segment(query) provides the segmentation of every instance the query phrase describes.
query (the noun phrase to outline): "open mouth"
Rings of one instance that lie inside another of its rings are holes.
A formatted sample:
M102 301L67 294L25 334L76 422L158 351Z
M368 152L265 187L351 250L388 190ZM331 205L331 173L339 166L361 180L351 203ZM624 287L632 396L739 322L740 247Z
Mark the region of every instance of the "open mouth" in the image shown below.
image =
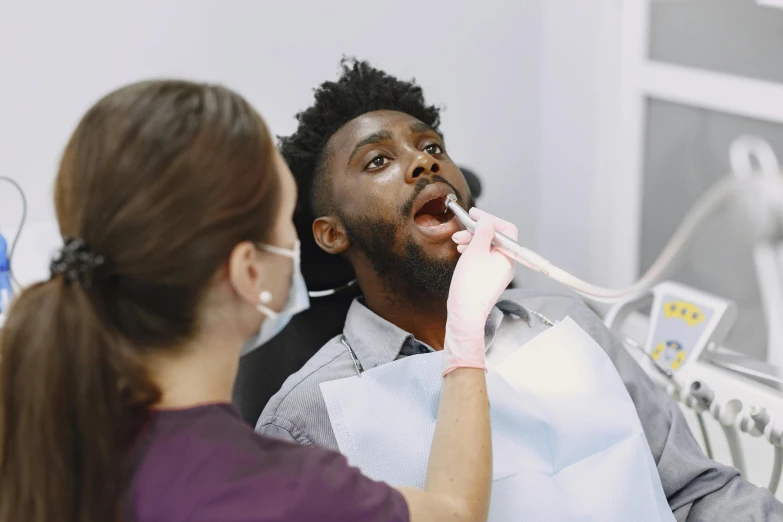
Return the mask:
M414 214L414 222L421 227L426 228L434 228L449 222L455 217L453 212L446 206L446 195L442 195L426 201L422 207Z
M449 237L459 230L459 225L456 217L446 204L447 196L455 192L448 184L441 182L436 182L426 186L416 197L413 203L412 214L413 223L416 229L427 238L426 240L431 243L445 243Z

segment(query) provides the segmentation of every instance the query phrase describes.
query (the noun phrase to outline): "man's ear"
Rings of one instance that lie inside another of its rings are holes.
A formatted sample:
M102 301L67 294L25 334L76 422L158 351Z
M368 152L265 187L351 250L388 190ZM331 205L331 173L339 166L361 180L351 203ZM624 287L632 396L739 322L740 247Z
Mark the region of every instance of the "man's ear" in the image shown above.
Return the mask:
M350 241L340 220L335 216L326 216L317 218L313 223L312 228L315 240L321 249L330 254L336 255L345 252L350 246Z

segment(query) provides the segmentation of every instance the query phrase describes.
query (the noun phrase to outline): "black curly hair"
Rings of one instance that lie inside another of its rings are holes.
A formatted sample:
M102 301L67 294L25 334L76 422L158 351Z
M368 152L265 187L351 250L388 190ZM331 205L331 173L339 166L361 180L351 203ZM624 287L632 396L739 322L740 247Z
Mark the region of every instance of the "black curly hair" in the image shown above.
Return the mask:
M402 81L372 66L367 61L359 61L354 58L342 58L341 63L342 73L337 82L327 81L315 89L315 104L295 116L299 123L295 133L290 136L280 138L280 150L296 179L300 196L300 210L306 210L313 218L329 213L330 207L328 184L323 183L324 164L329 152L325 150L328 141L340 128L350 121L366 113L381 110L399 111L413 116L437 131L440 123L440 108L425 104L422 88L413 81Z
M302 269L310 289L330 288L347 282L352 276L352 271L345 261L337 256L328 255L315 245L311 229L313 219L331 213L331 185L325 182L325 162L328 157L327 142L345 124L366 113L381 110L391 110L405 113L416 118L440 133L440 108L425 103L422 89L413 81L402 81L372 66L366 61L345 57L341 61L342 74L336 82L330 81L325 82L315 89L315 104L295 116L299 123L295 133L287 137L280 137L279 149L294 175L298 187L299 195L295 220L302 245Z

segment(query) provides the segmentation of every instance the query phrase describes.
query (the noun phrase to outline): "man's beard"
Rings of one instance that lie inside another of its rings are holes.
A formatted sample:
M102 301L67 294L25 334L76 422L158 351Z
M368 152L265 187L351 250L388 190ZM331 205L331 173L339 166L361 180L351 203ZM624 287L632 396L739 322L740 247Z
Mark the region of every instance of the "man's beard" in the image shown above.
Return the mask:
M462 201L461 193L450 183L440 176L434 176L431 180L419 179L412 195L392 220L366 218L350 219L338 212L351 244L363 253L370 261L377 274L393 288L400 287L401 291L406 292L408 298L447 298L452 278L458 258L428 256L420 245L415 242L409 233L403 237L409 226L408 222L416 196L429 184L438 181L448 184ZM475 205L472 195L467 194L468 208ZM402 244L398 245L398 240L402 240Z
M457 259L431 257L426 254L421 246L415 243L409 235L404 241L401 253L396 251L397 239L396 231L401 228L400 224L381 220L360 219L356 220L347 220L343 216L342 221L352 245L365 254L372 264L377 274L393 286L402 285L401 289L415 295L409 297L447 298Z

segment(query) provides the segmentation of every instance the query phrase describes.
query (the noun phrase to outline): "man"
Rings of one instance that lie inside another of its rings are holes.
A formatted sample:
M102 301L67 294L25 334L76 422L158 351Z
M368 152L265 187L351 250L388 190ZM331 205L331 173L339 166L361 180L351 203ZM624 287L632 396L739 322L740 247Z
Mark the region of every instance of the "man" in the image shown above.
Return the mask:
M444 213L442 198L451 191L469 208L472 198L464 178L448 154L439 126L439 109L425 104L421 89L413 83L399 81L364 62L345 61L339 82L326 82L316 90L315 105L298 115L299 127L295 134L282 140L282 152L297 179L300 193L297 221L309 225L318 248L349 263L364 296L351 304L344 329L345 341L339 336L325 345L300 371L290 377L268 404L257 423L257 432L286 440L338 449L319 383L354 376L359 366L366 370L402 358L443 348L447 313L446 302L452 274L459 255L451 237L458 227L449 212ZM658 389L595 315L578 299L519 290L506 293L490 316L485 330L491 359L491 341L503 322L520 316L532 319L514 330L516 346L521 346L546 328L546 322L569 316L606 351L624 382L639 415L671 509L679 521L754 520L783 520L783 507L765 490L759 489L739 477L737 471L707 459L696 444L676 403ZM307 257L312 271L321 263L314 248ZM309 240L306 230L299 229L302 241ZM344 278L349 271L335 270Z

